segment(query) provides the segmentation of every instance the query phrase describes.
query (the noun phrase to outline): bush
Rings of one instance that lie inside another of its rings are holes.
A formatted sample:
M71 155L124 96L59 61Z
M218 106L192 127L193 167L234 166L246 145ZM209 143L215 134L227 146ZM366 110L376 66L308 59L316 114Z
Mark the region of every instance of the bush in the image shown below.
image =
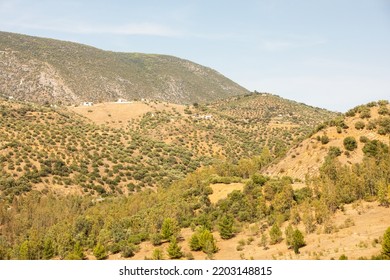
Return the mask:
M339 147L331 146L330 148L329 146L328 156L333 157L331 158L335 158L341 155L342 153Z
M367 143L369 141L368 137L364 136L361 136L359 139L360 142L363 143Z
M297 229L293 232L292 239L292 246L294 250L295 254L299 254L299 249L304 246L306 245L303 234Z
M344 146L346 150L351 151L355 150L357 147L357 142L355 138L351 136L347 137L346 137L343 142Z
M172 237L172 236L176 236L179 233L180 229L176 220L172 218L167 218L165 219L164 219L161 230L161 237L164 239L168 239Z
M324 145L328 143L329 143L329 137L327 135L323 135L321 138L321 143Z
M368 142L367 142L362 149L365 155L369 157L377 157L379 154L388 152L388 146L382 142L378 140L373 140Z
M371 118L371 113L369 108L367 107L365 107L361 109L360 114L360 119L361 117L363 119L368 118L366 119Z
M183 255L182 250L181 252L181 247L179 246L177 242L177 238L173 237L172 239L171 237L169 248L168 246L167 252L170 258L173 259L180 259Z
M348 260L348 257L344 254L342 254L339 258L339 260Z
M270 230L269 234L270 236L270 244L273 245L281 242L282 240L282 232L277 224L275 223Z
M94 247L93 252L93 253L97 260L102 260L106 258L107 256L106 250L104 246L100 243L99 243Z
M229 239L233 237L234 236L233 227L234 221L232 217L226 215L222 217L218 224L218 226L221 238L224 239Z
M362 121L357 121L355 124L355 128L359 130L361 130L365 128L365 123Z
M191 250L196 251L200 251L201 249L204 253L208 254L212 254L218 251L214 237L209 230L203 227L197 230L192 236L190 240L190 246Z
M390 259L390 227L389 227L384 234L382 244L382 255L384 259Z
M389 109L385 106L381 106L378 110L378 114L383 115L389 115L390 113Z
M164 259L164 255L162 250L157 248L156 247L153 251L152 255L152 259L155 260L162 260Z

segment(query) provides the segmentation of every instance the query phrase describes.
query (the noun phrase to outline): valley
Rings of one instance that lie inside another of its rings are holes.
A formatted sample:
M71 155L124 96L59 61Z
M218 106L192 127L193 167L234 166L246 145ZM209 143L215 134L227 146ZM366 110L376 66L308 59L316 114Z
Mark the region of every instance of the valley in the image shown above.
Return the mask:
M388 259L386 230L390 225L390 106L388 100L379 100L358 106L343 114L292 101L270 93L248 91L213 70L185 60L162 55L113 53L78 44L1 32L0 37L0 250L0 259L317 259Z

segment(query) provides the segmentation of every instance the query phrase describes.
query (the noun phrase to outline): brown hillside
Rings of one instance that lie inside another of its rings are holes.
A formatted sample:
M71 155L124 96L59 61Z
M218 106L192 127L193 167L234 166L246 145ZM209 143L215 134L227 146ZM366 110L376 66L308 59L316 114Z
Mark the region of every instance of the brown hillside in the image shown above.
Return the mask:
M389 141L389 135L388 126L390 106L384 101L382 105L359 106L349 111L343 119L339 119L329 123L325 128L321 129L310 137L288 151L285 157L275 164L269 167L266 171L267 174L273 176L289 176L295 179L304 180L306 175L315 175L324 161L330 147L338 147L342 153L338 158L341 163L349 165L360 162L364 155L362 149L364 145L364 140L365 136L369 140L378 140L387 144ZM357 148L352 151L347 151L344 146L343 142L346 137L354 137L357 142ZM329 142L322 141L324 136L328 138ZM365 126L359 128L359 124Z

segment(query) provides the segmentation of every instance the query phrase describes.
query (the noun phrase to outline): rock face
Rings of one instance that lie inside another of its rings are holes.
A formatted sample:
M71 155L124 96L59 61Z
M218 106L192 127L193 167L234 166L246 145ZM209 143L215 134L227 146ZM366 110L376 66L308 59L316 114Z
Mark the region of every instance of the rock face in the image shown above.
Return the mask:
M98 102L115 100L119 98L132 99L147 98L181 104L188 104L196 102L207 102L219 99L249 93L246 89L233 82L214 70L189 61L170 56L133 53L118 53L105 51L79 44L49 39L40 38L10 33L0 32L0 93L7 96L11 96L18 100L57 104L77 104L83 101L89 101Z

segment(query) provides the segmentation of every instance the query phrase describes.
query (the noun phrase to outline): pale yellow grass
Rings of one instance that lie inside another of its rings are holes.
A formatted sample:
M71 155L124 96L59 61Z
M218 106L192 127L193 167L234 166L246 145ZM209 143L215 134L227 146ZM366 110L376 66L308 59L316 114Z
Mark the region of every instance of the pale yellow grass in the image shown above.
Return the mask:
M176 110L178 112L182 114L184 113L185 106L181 105L158 102L159 103L148 102L134 101L130 103L102 103L96 104L92 106L87 106L69 107L69 109L87 118L93 122L97 124L104 124L108 125L112 127L125 127L130 120L138 118L147 113L152 113L165 110L170 111Z
M237 190L242 191L244 187L244 183L237 183L225 184L220 183L216 184L211 184L210 187L212 188L213 192L209 197L211 203L215 203L219 201L221 199L227 198L228 194L230 194L232 191Z

